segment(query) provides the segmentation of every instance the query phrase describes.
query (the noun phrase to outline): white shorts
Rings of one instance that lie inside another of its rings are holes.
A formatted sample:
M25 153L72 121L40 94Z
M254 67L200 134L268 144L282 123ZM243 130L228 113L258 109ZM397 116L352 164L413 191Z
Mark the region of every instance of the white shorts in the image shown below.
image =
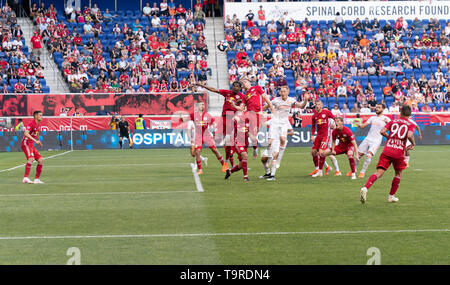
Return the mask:
M365 139L363 141L358 148L358 152L367 155L370 151L374 156L381 144L381 141L373 141Z
M287 137L288 130L291 129L292 129L292 127L289 123L285 123L277 124L272 123L270 127L268 137L272 139L278 139L281 137Z

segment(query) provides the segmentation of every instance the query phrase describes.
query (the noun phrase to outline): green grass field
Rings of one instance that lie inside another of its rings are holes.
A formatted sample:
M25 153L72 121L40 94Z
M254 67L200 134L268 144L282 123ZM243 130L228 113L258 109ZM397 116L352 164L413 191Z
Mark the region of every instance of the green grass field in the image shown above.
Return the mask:
M365 264L369 258L366 251L371 247L376 247L381 251L381 264L449 264L450 240L450 187L449 146L421 146L412 151L411 166L404 173L397 196L401 200L396 204L385 203L393 176L392 169L370 189L367 203L363 206L359 200L359 190L368 177L354 181L347 177L326 176L315 180L307 175L313 169L309 148L288 148L274 183L257 179L263 172L259 160L250 159L249 166L250 183L243 183L241 171L226 181L217 161L208 149L203 152L210 158L201 179L205 192L197 192L190 164L192 160L187 149L157 150L113 150L75 151L46 160L42 177L46 185L25 185L21 183L24 167L0 173L0 264L65 264L70 257L66 255L68 247L78 247L81 252L81 264L342 264ZM0 153L0 171L20 165L25 162L23 153ZM348 160L342 156L338 158L343 174L349 170ZM373 158L368 174L374 171L377 159ZM45 158L59 152L43 152Z

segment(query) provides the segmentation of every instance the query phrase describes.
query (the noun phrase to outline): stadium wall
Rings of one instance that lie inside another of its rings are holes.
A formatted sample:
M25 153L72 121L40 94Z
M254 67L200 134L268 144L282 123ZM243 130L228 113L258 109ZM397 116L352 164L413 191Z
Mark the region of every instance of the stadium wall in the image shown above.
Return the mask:
M110 149L118 149L119 147L117 130L109 130L93 131L44 131L40 133L40 139L44 145L43 150L68 150L72 149L72 144L74 150ZM158 130L155 129L151 130L144 130L134 131L132 135L133 143L133 147L137 149L172 148L181 148L190 146L190 141L184 129L172 129ZM445 126L421 126L423 141L416 140L417 145L450 145L450 125ZM20 143L24 133L21 132L0 132L0 151L4 152L21 151ZM312 146L311 135L311 128L294 128L294 135L288 137L288 147L308 147ZM352 127L349 125L354 133L358 144L364 139L368 132L368 128L362 129ZM265 130L258 133L258 141L261 146L266 146L267 142L266 137L267 132Z
M338 11L345 20L354 20L358 18L362 20L367 17L370 19L376 18L379 20L396 20L400 17L413 20L416 16L420 19L438 18L439 19L447 19L450 12L450 1L370 1L364 2L360 1L342 2L331 2L325 1L321 2L315 1L310 2L230 2L226 2L224 6L224 17L229 16L232 18L235 13L241 21L246 21L245 15L251 10L256 15L261 5L266 13L266 21L277 20L286 12L288 12L287 21L291 18L298 20L302 20L308 18L309 20L324 21L334 20Z

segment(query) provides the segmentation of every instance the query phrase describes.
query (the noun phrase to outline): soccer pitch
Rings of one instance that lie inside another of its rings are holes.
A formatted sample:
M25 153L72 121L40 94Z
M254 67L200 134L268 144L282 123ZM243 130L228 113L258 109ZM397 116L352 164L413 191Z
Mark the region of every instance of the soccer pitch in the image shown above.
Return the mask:
M392 168L369 190L367 203L363 206L359 200L359 191L368 178L353 180L346 176L334 177L334 169L329 176L314 179L307 175L313 170L310 148L287 148L275 182L257 179L264 172L259 160L249 159L249 183L243 183L242 172L235 173L226 181L218 162L207 148L203 153L210 159L200 178L205 192L198 192L190 165L193 161L187 149L153 150L106 150L63 152L42 152L44 157L55 156L46 160L41 178L46 185L25 185L21 183L25 167L2 171L26 163L23 153L0 153L0 264L66 264L68 248L75 247L80 249L80 264L354 264L364 265L368 260L367 249L377 247L381 254L381 264L449 264L450 240L450 185L449 146L421 146L412 151L410 167L404 171L398 194L400 201L394 205L386 202L393 175ZM345 174L350 168L346 156L338 156L341 171ZM370 166L367 174L374 172L380 149ZM29 177L34 178L35 164Z

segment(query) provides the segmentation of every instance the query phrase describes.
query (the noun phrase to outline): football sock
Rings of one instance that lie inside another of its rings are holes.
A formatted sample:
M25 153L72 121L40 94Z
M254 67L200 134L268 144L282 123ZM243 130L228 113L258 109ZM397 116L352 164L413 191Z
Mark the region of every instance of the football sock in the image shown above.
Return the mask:
M352 155L352 157L348 157L352 173L355 173L355 161L353 157Z
M36 170L35 179L39 179L40 176L42 171L43 166L42 164L38 164L36 168Z
M330 158L334 166L336 171L339 172L339 170L340 172L339 167L337 159L333 156L330 157Z
M317 154L312 156L313 158L314 165L316 169L319 169L319 155Z
M276 169L277 162L276 164L276 160L274 160L272 161L271 176L275 176L277 168Z
M372 174L369 178L366 184L365 185L365 186L368 190L378 178L376 175L377 174Z
M27 162L26 164L24 177L28 177L31 170L32 163L31 162Z
M200 155L200 158L203 163L205 161L205 157L204 157Z
M248 171L247 164L247 160L242 160L242 164L243 174L245 178L247 175L247 169Z
M196 160L197 168L199 170L203 169L202 168L201 164L201 160Z
M363 166L361 170L362 173L365 173L371 161L371 157L366 157L365 161L364 162Z
M239 165L239 164L235 165L231 170L231 174L232 173L239 171L241 169Z
M119 141L120 147L121 149L122 147L122 141Z
M319 155L319 170L322 170L324 165L325 159L325 157Z
M222 156L221 155L218 159L222 166L223 165L224 165L225 162Z
M284 152L286 148L287 147L280 147L279 150L278 159L277 157L278 164L281 164L281 160L283 156Z
M265 172L265 174L270 174L270 169L268 165L270 163L267 162L263 163L263 164Z
M229 159L231 166L234 166L234 159L232 155Z
M329 165L328 165L326 161L325 160L324 165L325 169L328 168Z
M395 176L392 181L391 189L389 194L392 195L393 195L397 192L400 182L401 178L399 176Z

